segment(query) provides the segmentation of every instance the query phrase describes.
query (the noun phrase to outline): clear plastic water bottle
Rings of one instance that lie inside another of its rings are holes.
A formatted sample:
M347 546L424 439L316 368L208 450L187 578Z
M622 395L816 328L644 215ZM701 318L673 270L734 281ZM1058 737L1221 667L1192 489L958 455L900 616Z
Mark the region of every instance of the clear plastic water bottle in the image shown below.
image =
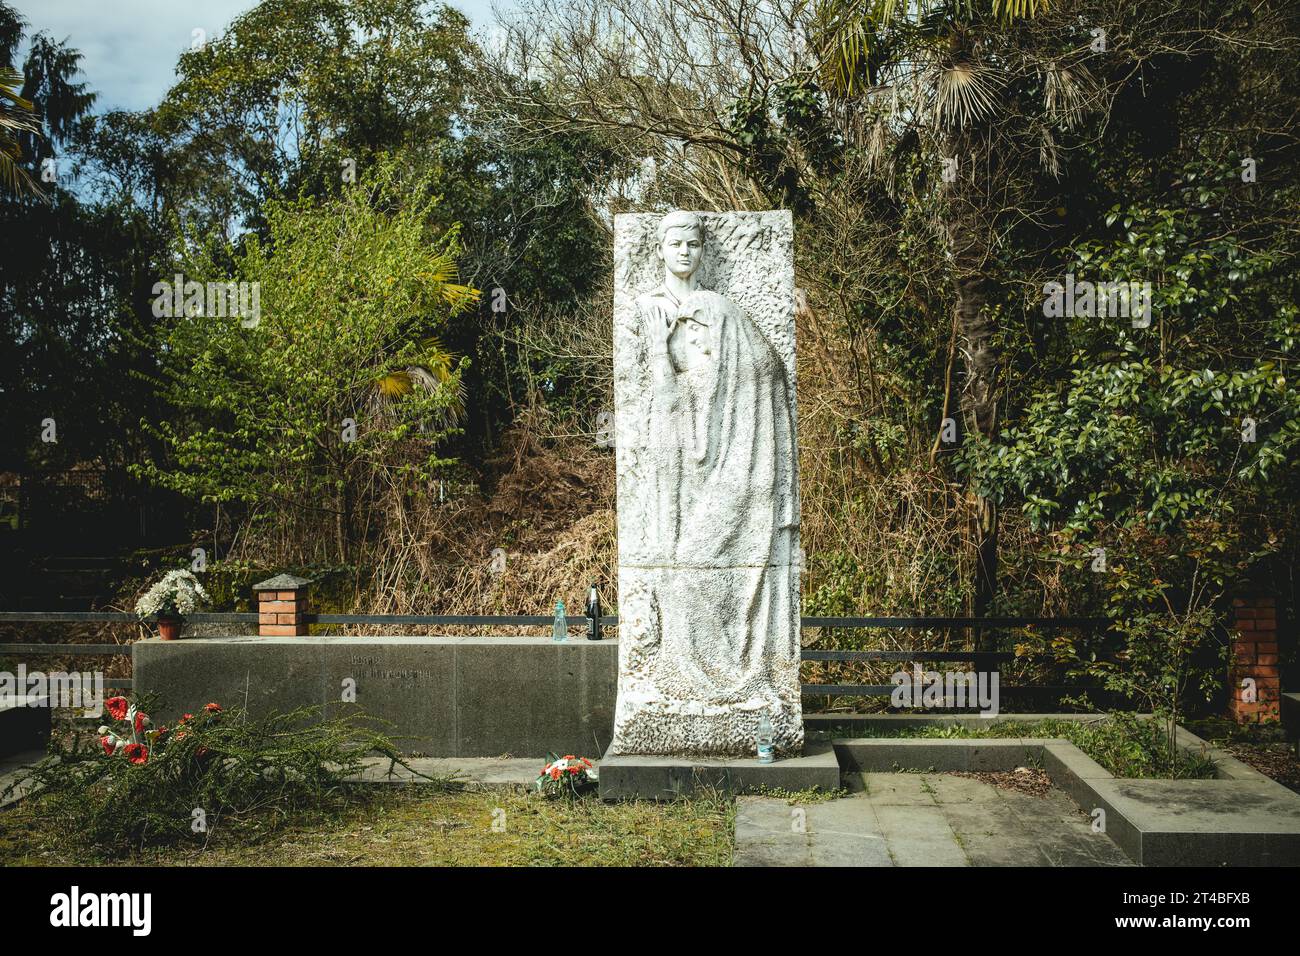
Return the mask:
M768 764L774 762L774 728L768 712L764 710L761 714L758 723L756 735L757 754L758 762L762 764Z
M553 624L553 641L560 642L567 640L567 630L565 606L562 600L557 600L556 605Z

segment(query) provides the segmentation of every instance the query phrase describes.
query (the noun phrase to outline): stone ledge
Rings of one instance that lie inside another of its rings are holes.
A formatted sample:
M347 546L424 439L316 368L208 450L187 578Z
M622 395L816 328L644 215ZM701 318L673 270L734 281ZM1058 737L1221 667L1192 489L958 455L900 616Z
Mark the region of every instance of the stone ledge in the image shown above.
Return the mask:
M617 666L617 640L556 642L546 637L269 637L237 636L168 641L147 638L132 645L136 692L160 694L164 702L151 717L163 724L210 701L245 706L255 714L290 711L307 706L323 708L328 717L361 712L382 722L377 728L392 737L403 752L434 757L495 757L507 754L581 753L594 756L608 746L612 735ZM356 702L343 702L345 682L351 679Z
M823 730L839 727L872 730L889 730L904 727L952 726L987 726L993 723L1034 723L1047 719L1082 722L1103 720L1105 715L1082 713L1001 713L988 717L975 713L931 713L893 713L847 714L822 713L804 714L805 727L810 730Z
M935 772L960 771L1009 771L1039 759L1042 740L1024 740L1017 738L945 739L907 738L870 738L866 739L838 739L833 742L834 749L844 768L854 772L887 772L893 770L931 770Z
M384 758L369 758L360 773L349 779L356 783L398 786L425 786L447 781L470 789L494 789L531 788L548 759L544 757L528 758L410 758L408 762L415 772L424 776L416 776L399 766L389 770L389 761Z
M1107 835L1137 864L1149 866L1300 866L1300 796L1225 754L1218 778L1206 780L1117 779L1066 739L950 739L900 738L854 739L836 739L833 746L847 767L866 770L963 771L1009 770L1029 762L1039 761L1057 787L1066 792L1085 814L1104 809ZM1222 752L1179 727L1179 743L1190 749L1203 749L1218 761Z
M605 755L599 762L599 792L602 800L638 799L669 800L690 794L699 789L711 788L728 793L740 793L765 789L793 791L812 789L827 791L838 789L840 785L840 766L833 747L827 743L810 743L802 756L777 760L769 764L760 764L756 758L685 758L643 755Z

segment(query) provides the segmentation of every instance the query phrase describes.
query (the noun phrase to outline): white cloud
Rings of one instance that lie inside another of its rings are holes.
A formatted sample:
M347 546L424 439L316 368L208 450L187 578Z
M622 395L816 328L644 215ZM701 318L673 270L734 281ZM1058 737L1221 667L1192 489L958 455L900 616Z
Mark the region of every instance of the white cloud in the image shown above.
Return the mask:
M171 0L51 0L38 4L20 0L15 6L28 22L29 35L43 30L57 40L65 40L82 54L83 77L99 95L97 110L116 108L139 109L156 104L173 82L177 57L191 45L192 30L205 29L210 37L219 32L237 15L255 5L256 0L187 0L181 4Z
M257 0L8 0L27 20L29 35L42 30L82 52L83 79L99 94L96 111L118 108L136 110L155 105L174 81L177 57L191 45L194 29L203 29L210 38L222 32L233 18L256 5ZM457 0L451 4L466 13L477 28L491 21L489 0Z

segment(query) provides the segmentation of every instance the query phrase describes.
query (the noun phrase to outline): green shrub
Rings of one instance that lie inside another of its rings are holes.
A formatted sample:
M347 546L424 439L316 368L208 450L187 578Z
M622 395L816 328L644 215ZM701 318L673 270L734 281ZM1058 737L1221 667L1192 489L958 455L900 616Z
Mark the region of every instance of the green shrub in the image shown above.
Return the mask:
M389 739L363 725L364 717L356 716L320 721L318 707L255 718L239 707L226 710L204 710L170 728L149 728L141 737L148 752L143 756L137 746L106 754L105 737L75 733L69 743L52 738L49 756L8 789L33 783L39 787L42 815L57 822L70 842L89 845L108 855L124 854L151 846L205 843L214 832L237 829L247 839L308 817L323 817L337 812L358 798L359 788L347 782L372 754L388 758L390 765L412 770Z

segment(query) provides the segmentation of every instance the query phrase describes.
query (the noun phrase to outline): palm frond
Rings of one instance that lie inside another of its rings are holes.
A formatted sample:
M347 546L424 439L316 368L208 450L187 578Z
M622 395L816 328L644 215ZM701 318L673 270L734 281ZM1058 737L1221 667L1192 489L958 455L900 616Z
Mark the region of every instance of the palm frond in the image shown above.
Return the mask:
M1027 19L1035 17L1041 11L1048 11L1051 7L1051 0L993 0L993 14L1006 22L1018 19Z
M1044 71L1044 104L1049 117L1064 129L1070 129L1080 122L1090 109L1096 85L1092 75L1082 63L1069 67L1059 67L1052 62Z
M454 314L477 302L481 295L480 291L469 286L450 282L443 282L442 295L451 308Z
M395 399L409 394L413 386L409 370L394 370L382 374L376 378L375 385L379 395L388 399Z
M1039 152L1040 166L1054 178L1059 179L1061 168L1058 149L1050 127L1044 126L1041 131L1040 147Z
M898 20L904 20L914 28L930 34L950 33L956 21L973 20L981 8L986 14L990 9L983 0L855 0L811 0L814 4L813 26L821 83L829 91L848 96L860 94L864 85L864 75L880 32ZM992 0L991 13L1005 23L1031 18L1051 8L1051 0ZM981 105L977 99L967 103L972 109ZM971 93L976 96L980 91L977 85Z
M850 96L861 92L863 74L870 55L877 31L886 26L893 20L899 8L898 0L817 0L814 12L814 26L821 83L826 90Z
M21 165L22 153L16 134L23 133L41 134L44 125L35 111L34 104L19 94L23 80L22 74L10 67L0 67L0 183L12 193L26 192L43 199L47 198L37 183Z
M456 379L456 360L454 355L445 349L436 336L429 336L418 342L419 352L411 358L411 364L402 368L385 370L373 378L373 395L378 408L403 398L418 390L431 393L454 382L456 387L449 404L439 417L438 426L456 426L464 413L467 395L464 382Z
M939 71L935 87L935 116L937 124L947 127L968 127L990 116L996 108L998 94L1004 82L1000 75L992 68L973 62L952 63Z
M31 102L21 97L19 91L23 83L23 74L9 66L0 66L0 95L12 101L24 110L32 111L35 107Z
M889 155L891 139L888 120L884 116L880 116L871 125L867 132L865 153L868 165L871 169L878 170L884 169Z

